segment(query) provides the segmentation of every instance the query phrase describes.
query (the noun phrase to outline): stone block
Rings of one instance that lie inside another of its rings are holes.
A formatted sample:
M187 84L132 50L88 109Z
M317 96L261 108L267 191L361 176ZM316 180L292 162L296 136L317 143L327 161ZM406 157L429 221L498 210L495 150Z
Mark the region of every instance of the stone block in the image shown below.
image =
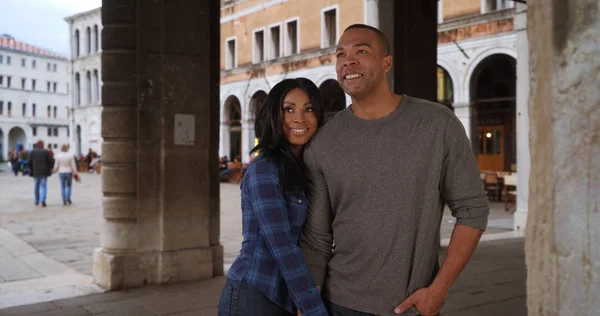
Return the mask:
M166 283L206 279L213 277L212 248L198 248L196 249L169 251L161 252L159 255L159 274L161 283Z
M102 5L102 9L101 14L104 27L111 24L135 24L137 20L136 18L137 2L136 0L103 0Z
M115 107L105 107L102 112L102 127L101 132L103 138L118 138L122 139L124 138L135 139L137 136L137 112L135 108Z
M137 243L137 225L135 219L125 220L114 220L108 219L102 224L101 241L101 245L103 249L121 251L132 250L136 249Z
M209 32L205 31L210 27L209 7L211 1L165 1L163 4L163 11L164 23L163 25L164 33L169 34L164 40L164 44L163 48L166 53L193 55L201 55L210 47L209 42Z
M109 81L105 81L102 86L102 102L103 106L129 106L136 107L137 103L137 87L134 82L128 83L117 82Z
M103 152L102 159L104 163L137 163L137 152L136 143L132 141L122 141L108 140L103 142L102 147Z
M124 268L125 254L119 254L119 255L107 253L101 248L96 248L93 253L94 263L92 273L95 283L109 290L115 290L123 288L124 284L125 269Z
M111 196L105 197L102 201L102 207L104 218L109 219L135 219L137 216L137 198L133 195L129 197L119 196Z
M102 170L102 184L103 192L109 194L113 193L120 194L136 194L136 169L134 164L129 164L113 166L106 164Z
M117 50L136 50L137 39L136 34L136 25L134 24L125 25L121 24L117 24L113 25L109 24L103 27L102 32L102 48L104 51Z
M115 81L124 82L135 82L137 78L136 75L136 70L137 60L135 51L129 52L125 52L121 51L117 52L109 51L103 51L101 59L102 69L102 80L105 82Z
M213 260L213 276L223 276L224 274L224 250L222 245L211 246L213 253L212 252Z
M159 35L162 31L163 24L156 22L162 20L161 6L162 2L158 1L143 1L138 4L139 19L138 26L140 30L139 42L138 43L140 52L160 52L162 46L161 37Z

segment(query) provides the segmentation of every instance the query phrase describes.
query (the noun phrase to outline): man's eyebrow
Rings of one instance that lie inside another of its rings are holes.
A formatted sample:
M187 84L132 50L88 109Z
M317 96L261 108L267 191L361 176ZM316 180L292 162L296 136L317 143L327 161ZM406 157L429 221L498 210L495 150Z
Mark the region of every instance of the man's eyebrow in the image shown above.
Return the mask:
M373 48L372 47L370 44L366 43L356 43L358 44L354 44L353 47L358 47L365 46L369 48ZM345 49L342 47L337 47L336 50L336 52Z

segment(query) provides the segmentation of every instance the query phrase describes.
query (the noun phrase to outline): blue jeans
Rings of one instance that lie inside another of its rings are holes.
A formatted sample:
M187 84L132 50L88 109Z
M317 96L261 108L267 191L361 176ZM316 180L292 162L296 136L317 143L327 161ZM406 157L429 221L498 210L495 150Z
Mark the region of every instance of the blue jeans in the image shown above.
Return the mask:
M247 284L239 281L227 280L222 292L219 303L218 312L218 316L281 316L295 316L296 314L290 313L272 301L263 294Z
M72 187L72 173L59 173L59 178L61 187L61 191L63 204L66 204L68 200L69 201L71 197Z
M40 203L40 202L44 202L46 201L47 189L47 177L34 177L34 185L35 203L36 205Z

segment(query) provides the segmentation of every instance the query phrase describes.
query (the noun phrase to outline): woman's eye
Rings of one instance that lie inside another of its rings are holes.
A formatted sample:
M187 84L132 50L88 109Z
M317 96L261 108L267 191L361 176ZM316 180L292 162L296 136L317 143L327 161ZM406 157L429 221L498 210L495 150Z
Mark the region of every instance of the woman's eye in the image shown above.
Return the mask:
M293 109L288 107L286 108L284 108L284 112L289 113L293 113Z
M311 108L307 108L306 111L307 112L314 112L314 110L311 106Z

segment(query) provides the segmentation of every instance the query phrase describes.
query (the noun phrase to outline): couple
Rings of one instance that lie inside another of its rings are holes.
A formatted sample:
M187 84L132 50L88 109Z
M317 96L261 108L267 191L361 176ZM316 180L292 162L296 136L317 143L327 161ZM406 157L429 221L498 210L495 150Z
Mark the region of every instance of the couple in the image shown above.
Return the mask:
M269 94L258 118L256 129L260 154L249 166L242 182L243 241L240 255L230 268L220 300L219 315L330 315L334 316L399 315L438 315L451 286L470 258L487 224L488 204L468 138L459 120L445 106L404 95L392 94L385 78L392 65L388 41L378 29L358 23L347 28L338 43L336 72L342 89L353 98L351 106L340 112L323 126L323 111L319 89L307 79L287 79L276 85ZM457 220L444 262L440 267L438 260L441 220L446 202Z

